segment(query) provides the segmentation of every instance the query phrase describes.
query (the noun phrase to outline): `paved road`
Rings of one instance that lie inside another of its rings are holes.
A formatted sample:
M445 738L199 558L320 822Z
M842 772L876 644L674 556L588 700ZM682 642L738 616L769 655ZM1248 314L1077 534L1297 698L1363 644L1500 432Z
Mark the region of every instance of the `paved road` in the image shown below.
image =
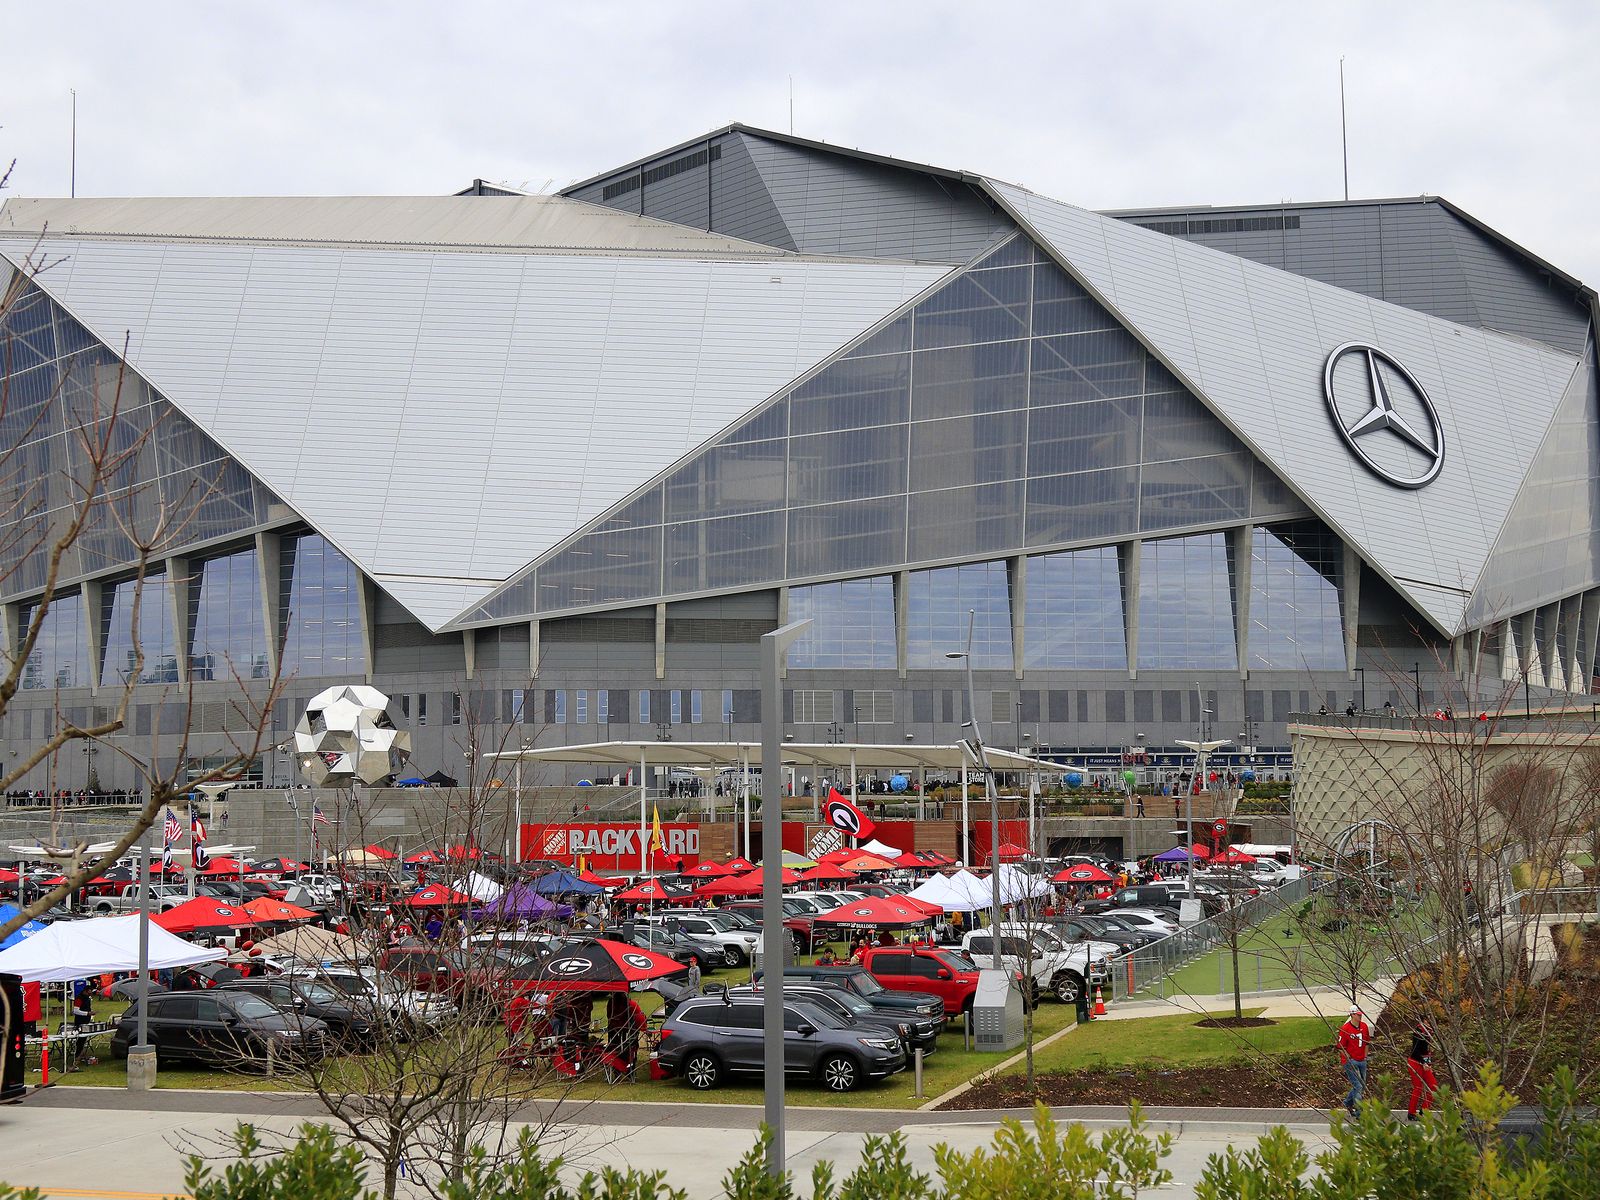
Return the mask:
M313 1099L247 1093L166 1091L135 1097L121 1090L59 1087L32 1096L24 1105L0 1107L1 1182L40 1186L48 1196L74 1200L145 1200L182 1193L184 1152L213 1153L240 1119L282 1133L321 1113ZM667 1170L670 1182L696 1196L717 1196L722 1175L748 1147L762 1112L754 1106L599 1102L562 1107L559 1149L575 1167L629 1166ZM814 1161L854 1162L865 1134L904 1128L916 1167L932 1172L934 1146L942 1142L966 1150L989 1141L1003 1113L932 1113L805 1108L789 1110L788 1157L797 1177L806 1178ZM1175 1133L1174 1153L1168 1161L1179 1182L1161 1195L1188 1199L1207 1158L1231 1143L1247 1141L1273 1123L1291 1124L1305 1141L1319 1144L1327 1139L1327 1118L1312 1111L1149 1109L1155 1126ZM1115 1108L1056 1109L1057 1114L1093 1125L1119 1122L1124 1114ZM541 1114L531 1110L521 1116L535 1122Z

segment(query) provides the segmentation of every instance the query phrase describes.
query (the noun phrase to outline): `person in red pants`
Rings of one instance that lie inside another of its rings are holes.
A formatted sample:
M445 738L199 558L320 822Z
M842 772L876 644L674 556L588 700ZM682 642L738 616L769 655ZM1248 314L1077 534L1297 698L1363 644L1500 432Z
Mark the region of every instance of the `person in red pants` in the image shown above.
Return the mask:
M1425 1021L1419 1019L1412 1033L1412 1043L1407 1062L1412 1085L1408 1114L1408 1120L1414 1122L1419 1120L1420 1112L1430 1109L1437 1086L1437 1078L1431 1066L1431 1031Z

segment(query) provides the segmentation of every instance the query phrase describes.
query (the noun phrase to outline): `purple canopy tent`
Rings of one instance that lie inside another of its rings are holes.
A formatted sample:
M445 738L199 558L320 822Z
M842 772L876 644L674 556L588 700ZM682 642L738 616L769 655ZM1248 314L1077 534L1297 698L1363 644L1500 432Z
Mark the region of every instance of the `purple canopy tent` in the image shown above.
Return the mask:
M1189 852L1186 848L1179 846L1154 857L1155 862L1186 862L1189 858Z
M556 903L535 891L528 884L518 883L506 889L499 899L485 906L482 912L482 919L505 919L534 920L554 917L559 919L572 916L573 908L569 905Z

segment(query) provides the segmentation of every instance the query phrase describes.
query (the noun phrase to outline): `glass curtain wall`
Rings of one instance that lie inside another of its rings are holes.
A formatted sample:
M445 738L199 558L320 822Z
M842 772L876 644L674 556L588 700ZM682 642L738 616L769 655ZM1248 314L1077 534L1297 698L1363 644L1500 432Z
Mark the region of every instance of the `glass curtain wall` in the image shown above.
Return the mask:
M910 573L907 583L907 660L909 669L947 669L952 665L946 654L966 650L970 623L972 630L972 666L976 669L1010 669L1013 664L1010 581L1008 563L1001 561L970 564Z
M1121 556L1115 545L1031 558L1027 559L1024 613L1024 668L1126 670L1127 662Z
M366 667L361 625L359 581L355 567L320 535L312 534L284 540L280 570L282 645L281 669L285 676L320 677L364 675Z
M189 586L189 609L192 639L189 651L190 677L193 681L266 678L269 674L267 648L256 555L253 549L199 563Z
M786 660L790 669L896 669L896 653L894 588L892 577L882 576L789 589L789 621L811 618L814 625L791 646Z
M1341 610L1342 546L1330 532L1313 526L1294 525L1273 528L1257 527L1252 531L1250 586L1251 592L1247 663L1254 669L1285 670L1341 670L1346 662Z
M91 686L91 672L89 650L81 592L57 594L43 615L33 652L24 666L20 688L27 690L60 689ZM20 615L19 638L30 627L38 610L37 604L22 607Z
M119 687L129 682L140 684L170 684L179 682L178 662L169 582L164 573L146 575L141 588L137 580L125 580L102 589L101 618L105 649L101 673L101 686ZM137 666L133 623L136 600L138 611L138 650L144 660Z
M657 487L650 489L491 599L477 615L499 619L711 590L892 570L909 565L1268 517L1303 516L1303 511L1205 407L1147 355L1136 339L1028 240L1018 235L724 436Z
M1227 534L1221 532L1147 542L1141 548L1138 596L1138 666L1140 670L1225 669L1238 667L1234 588Z

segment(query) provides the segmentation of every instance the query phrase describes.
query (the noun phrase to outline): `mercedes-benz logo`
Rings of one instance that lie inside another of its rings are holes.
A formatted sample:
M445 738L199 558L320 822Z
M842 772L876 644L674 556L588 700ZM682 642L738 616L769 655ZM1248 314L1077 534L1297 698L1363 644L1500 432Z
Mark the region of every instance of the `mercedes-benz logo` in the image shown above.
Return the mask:
M1329 355L1324 368L1324 393L1331 419L1350 450L1373 474L1395 486L1410 489L1423 488L1435 479L1442 468L1445 447L1442 426L1433 402L1415 376L1387 352L1365 343L1349 342L1337 346ZM1348 357L1353 366L1338 370Z

